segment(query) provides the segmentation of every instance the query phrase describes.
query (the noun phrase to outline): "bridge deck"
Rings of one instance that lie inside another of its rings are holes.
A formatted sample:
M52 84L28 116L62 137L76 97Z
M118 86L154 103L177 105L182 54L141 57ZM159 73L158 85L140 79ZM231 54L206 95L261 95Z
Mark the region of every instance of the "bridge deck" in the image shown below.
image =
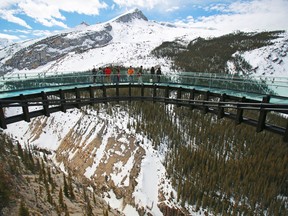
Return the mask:
M210 87L208 92L204 86L197 89L192 86L185 85L161 83L157 84L145 83L140 85L135 84L122 83L118 85L108 84L96 84L92 85L86 84L82 84L76 87L67 86L57 87L57 90L50 88L46 91L42 89L33 89L27 90L26 94L22 91L20 95L17 91L12 93L10 92L5 93L7 97L0 99L0 127L7 128L7 125L15 122L24 120L29 122L31 118L43 115L50 116L50 113L61 111L66 112L67 109L74 108L81 108L81 106L90 105L97 103L101 103L125 101L144 101L161 102L167 104L174 104L178 106L185 106L194 109L198 109L204 113L211 113L216 115L220 118L225 117L234 120L237 124L244 123L256 127L256 132L260 132L266 130L283 136L283 141L288 142L288 123L280 125L268 121L267 116L270 112L288 115L288 104L284 97L276 98L282 103L271 103L272 96L266 95L264 96L260 94L256 95L250 95L252 98L238 94L230 95L220 90L211 91ZM4 109L7 107L21 107L22 112L11 116L6 116ZM259 114L253 117L245 114L244 110L255 110ZM37 109L29 109L32 107L37 107Z

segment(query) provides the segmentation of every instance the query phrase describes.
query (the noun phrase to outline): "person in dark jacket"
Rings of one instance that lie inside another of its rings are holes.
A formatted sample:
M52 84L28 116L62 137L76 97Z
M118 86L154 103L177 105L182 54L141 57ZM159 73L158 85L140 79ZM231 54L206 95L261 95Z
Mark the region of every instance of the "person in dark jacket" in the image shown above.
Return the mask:
M118 66L116 70L117 72L117 76L116 74L117 78L117 83L121 82L120 81L121 74L120 71L120 67Z
M161 74L161 69L159 66L156 72L157 76L157 82L160 82Z
M141 65L139 70L138 71L137 76L138 80L138 84L143 84L143 80L142 76L143 72L143 66Z
M120 80L120 67L118 66L114 68L113 71L113 83L119 84Z
M97 72L94 64L92 71L93 79L93 83L97 82L96 81L96 76Z
M151 80L149 81L154 83L155 79L154 81L155 77L155 68L152 66L150 70L151 76Z
M97 73L98 80L99 82L104 83L104 71L100 66Z

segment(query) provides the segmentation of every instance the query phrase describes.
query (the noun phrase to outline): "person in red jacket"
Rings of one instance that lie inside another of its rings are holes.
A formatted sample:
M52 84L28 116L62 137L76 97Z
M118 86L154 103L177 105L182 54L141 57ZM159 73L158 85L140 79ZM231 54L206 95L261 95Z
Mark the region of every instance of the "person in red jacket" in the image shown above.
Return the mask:
M107 66L104 71L106 79L106 81L107 83L111 82L111 75L112 71L111 67Z

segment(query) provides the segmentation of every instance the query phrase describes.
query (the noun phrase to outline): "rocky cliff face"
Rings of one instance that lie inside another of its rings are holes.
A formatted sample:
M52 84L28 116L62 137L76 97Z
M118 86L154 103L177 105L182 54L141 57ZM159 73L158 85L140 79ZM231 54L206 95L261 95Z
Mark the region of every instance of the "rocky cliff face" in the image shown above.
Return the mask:
M134 12L123 15L116 19L116 22L121 22L125 23L133 21L135 19L143 20L148 21L147 17L142 13L143 12L137 9Z
M113 39L110 33L111 26L107 25L104 29L100 31L90 32L85 32L81 34L74 38L72 33L66 33L58 35L43 39L38 42L16 52L11 59L7 60L5 64L2 67L2 72L9 72L11 69L16 68L20 70L25 69L23 68L30 70L46 64L52 61L55 61L68 54L69 53L81 53L93 48L101 47L106 45Z

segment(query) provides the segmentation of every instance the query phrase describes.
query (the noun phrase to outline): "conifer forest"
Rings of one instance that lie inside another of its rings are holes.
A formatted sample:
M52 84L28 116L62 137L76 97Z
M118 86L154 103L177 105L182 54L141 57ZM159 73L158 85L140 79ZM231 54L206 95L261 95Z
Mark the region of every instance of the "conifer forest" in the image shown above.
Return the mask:
M192 110L186 107L180 107L155 103L132 102L129 107L124 105L137 120L133 126L137 129L137 132L145 134L152 139L154 148L159 149L159 143L166 143L169 147L164 164L178 194L177 199L184 205L195 205L197 210L203 208L220 215L287 215L288 195L288 143L283 143L280 136L267 132L256 133L255 128L243 124L237 125L232 120L220 119L211 114L204 114L198 110ZM270 113L268 118L271 122L276 121L283 125L287 122L285 118ZM258 115L252 111L245 111L250 115Z

